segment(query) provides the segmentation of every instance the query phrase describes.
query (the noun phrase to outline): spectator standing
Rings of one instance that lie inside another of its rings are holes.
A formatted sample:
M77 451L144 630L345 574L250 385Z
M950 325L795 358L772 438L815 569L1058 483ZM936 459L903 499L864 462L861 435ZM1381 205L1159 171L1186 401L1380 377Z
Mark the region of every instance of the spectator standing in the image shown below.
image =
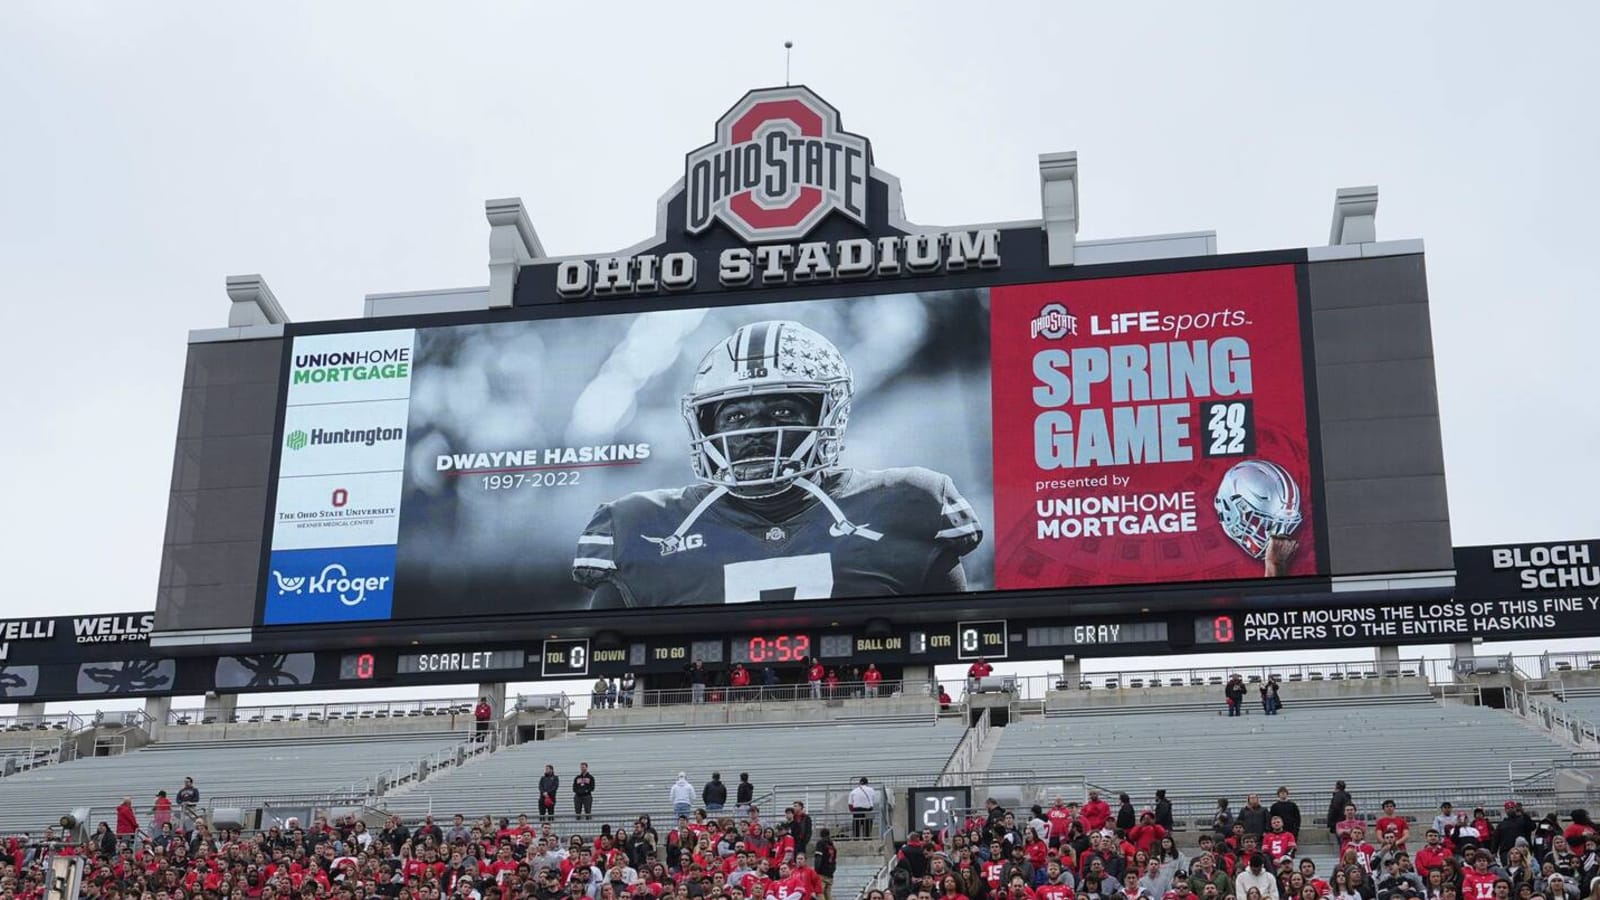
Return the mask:
M1233 815L1229 808L1229 799L1224 797L1217 800L1217 810L1213 817L1212 830L1219 839L1226 839L1232 834L1234 821Z
M1167 797L1166 789L1158 789L1155 794L1156 798L1155 806L1156 824L1160 825L1170 833L1174 827L1172 804Z
M1410 836L1408 820L1397 814L1395 801L1391 799L1382 802L1382 812L1376 824L1377 833L1382 837L1393 833L1395 847L1400 850L1406 850L1406 843Z
M195 785L192 777L185 777L184 782L184 786L178 791L176 799L179 805L190 804L198 804L200 800L200 794Z
M721 781L719 772L712 772L710 781L704 785L702 792L702 799L707 812L714 813L722 811L726 803L727 795L727 788Z
M1506 859L1511 848L1515 846L1518 837L1531 841L1535 823L1523 810L1519 802L1509 800L1504 803L1504 815L1494 829L1490 848L1502 863Z
M598 677L591 689L591 708L596 709L605 709L606 695L607 682L604 677Z
M793 821L790 827L790 832L795 841L797 854L803 858L806 854L813 835L813 824L803 801L796 801L791 808L793 813Z
M539 812L541 822L553 822L555 817L556 803L560 780L556 774L552 765L547 764L544 768L544 773L538 782L539 796Z
M748 699L748 689L751 682L751 674L742 663L736 663L729 676L729 683L731 690L731 700L743 700Z
M967 693L975 693L980 679L992 675L993 667L981 655L969 668L967 675Z
M1297 804L1290 799L1290 790L1285 786L1281 786L1277 791L1277 799L1269 810L1269 819L1273 817L1280 818L1284 821L1284 830L1295 836L1298 841L1301 824L1301 813Z
M697 658L691 664L686 675L691 687L691 703L696 704L703 704L705 700L705 694L706 686L709 680L709 675L702 661Z
M939 687L939 695L938 699L939 705L941 711L948 711L953 703L953 699L949 694L945 687L941 684Z
M837 865L837 849L831 837L831 829L824 827L818 831L818 843L815 851L814 870L821 879L823 900L832 900L832 884Z
M811 699L822 699L822 685L826 672L819 659L812 657L807 670L807 680L810 690Z
M1245 834L1259 838L1266 832L1268 824L1268 814L1266 809L1261 805L1259 795L1252 793L1247 796L1247 802L1237 815L1237 822L1243 825Z
M850 791L847 800L848 807L852 814L852 837L857 838L871 837L871 817L876 805L877 799L876 791L870 786L867 777L859 777L858 785Z
M685 772L679 772L675 782L669 789L669 798L676 818L685 818L690 814L695 794L691 785L688 781Z
M1276 715L1279 705L1279 699L1280 685L1276 676L1270 676L1260 686L1259 691L1262 701L1264 715Z
M749 773L741 772L739 778L739 782L736 788L736 808L741 816L748 814L749 808L753 800L753 785L749 779Z
M1342 779L1335 783L1333 792L1330 799L1327 817L1328 829L1331 833L1337 836L1339 823L1343 821L1346 807L1351 804L1352 799L1351 795L1346 789L1346 784Z
M883 676L874 663L870 663L862 676L865 689L865 696L869 698L876 698L879 694L879 689Z
M622 702L629 707L637 707L642 705L636 695L637 683L634 675L631 671L624 673L619 686Z
M1088 798L1080 811L1079 818L1087 832L1092 832L1100 831L1111 818L1111 811L1109 805L1101 799L1098 790L1092 789L1088 791Z
M125 796L120 804L116 809L116 836L124 842L130 841L137 832L139 827L131 796Z
M152 827L158 833L171 821L173 804L165 790L159 790L152 808Z
M488 734L493 713L492 708L486 697L481 697L474 709L475 731L475 741L480 742L484 741Z
M1233 673L1226 684L1224 691L1229 717L1236 717L1242 715L1242 702L1246 691L1242 676Z
M1119 796L1119 804L1115 820L1116 828L1125 833L1137 824L1136 812L1131 802L1131 796L1122 792Z
M619 688L615 679L609 678L606 679L605 698L607 708L618 708Z
M762 682L762 699L772 699L776 697L779 680L776 670L771 665L763 667L761 672Z
M593 794L595 787L595 778L590 772L587 762L580 762L580 773L574 778L572 786L575 816L582 821L592 821Z

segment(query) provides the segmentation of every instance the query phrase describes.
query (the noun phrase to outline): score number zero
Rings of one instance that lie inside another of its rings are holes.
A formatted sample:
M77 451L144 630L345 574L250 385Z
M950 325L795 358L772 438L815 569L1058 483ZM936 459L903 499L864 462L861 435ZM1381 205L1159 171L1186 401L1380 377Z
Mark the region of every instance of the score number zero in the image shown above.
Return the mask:
M1008 655L1008 628L1006 619L958 623L956 632L957 658L961 660L969 660L981 657L1003 659Z
M587 675L590 658L588 639L572 639L568 640L544 640L541 656L541 673L543 677L550 678L581 676Z
M582 472L578 470L564 470L562 471L542 471L486 474L480 477L483 489L493 491L529 487L557 487L578 485Z

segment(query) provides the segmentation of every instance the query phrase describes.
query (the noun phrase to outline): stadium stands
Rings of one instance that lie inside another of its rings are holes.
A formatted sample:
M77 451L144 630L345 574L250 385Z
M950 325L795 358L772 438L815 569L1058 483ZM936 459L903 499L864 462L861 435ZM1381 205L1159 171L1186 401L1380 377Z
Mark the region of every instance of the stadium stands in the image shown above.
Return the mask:
M139 810L148 810L159 789L175 795L185 776L193 776L206 806L213 797L269 797L331 791L366 782L385 770L403 766L461 743L461 733L438 732L359 739L322 738L156 744L122 755L86 758L0 778L0 834L38 833L72 807L91 807L92 821L113 820L113 809L123 795L132 795Z
M1372 695L1358 704L1346 701L1323 707L1314 701L1286 700L1286 711L1276 716L1225 717L1214 699L1196 709L1176 704L1161 709L1119 707L1054 710L1049 718L1014 722L1005 730L989 766L992 771L1072 772L1093 784L1147 798L1159 787L1175 798L1190 798L1208 808L1218 796L1239 798L1252 791L1269 798L1280 784L1320 795L1337 780L1346 780L1369 806L1381 795L1432 793L1449 800L1451 790L1505 784L1509 759L1551 759L1567 752L1562 746L1503 712L1477 707L1438 704L1424 694ZM1450 748L1449 766L1418 765L1440 748Z
M686 771L697 793L714 770L732 787L741 771L749 772L759 798L777 785L846 785L857 776L937 775L965 730L959 722L923 722L914 724L851 723L827 728L824 752L818 752L815 726L760 726L682 729L594 729L568 738L522 744L429 780L421 788L381 800L383 807L413 818L426 813L508 816L537 810L537 780L545 764L553 765L562 780L558 812L571 813L571 782L580 762L588 762L597 781L594 814L597 821L629 821L643 811L664 823L672 820L668 791L679 771ZM782 804L801 797L777 796Z

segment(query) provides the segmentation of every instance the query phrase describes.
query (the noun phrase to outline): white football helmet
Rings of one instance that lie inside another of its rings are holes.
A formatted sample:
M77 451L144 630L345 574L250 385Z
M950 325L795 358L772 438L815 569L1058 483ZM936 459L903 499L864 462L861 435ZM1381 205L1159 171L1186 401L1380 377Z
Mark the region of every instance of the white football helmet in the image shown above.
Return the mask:
M1224 474L1216 492L1215 505L1221 526L1231 539L1252 557L1259 559L1264 556L1270 538L1274 536L1290 536L1301 526L1303 517L1299 488L1291 476L1280 466L1267 460L1254 459L1238 462Z
M682 400L682 413L690 433L691 462L696 478L746 498L770 497L787 489L796 481L836 464L842 447L853 393L853 375L847 362L832 342L804 325L791 321L773 320L744 325L708 351L702 360L690 391ZM818 412L815 425L752 428L716 433L712 421L719 405L728 400L777 395L796 395L814 404ZM772 457L733 459L728 438L759 434L772 435Z

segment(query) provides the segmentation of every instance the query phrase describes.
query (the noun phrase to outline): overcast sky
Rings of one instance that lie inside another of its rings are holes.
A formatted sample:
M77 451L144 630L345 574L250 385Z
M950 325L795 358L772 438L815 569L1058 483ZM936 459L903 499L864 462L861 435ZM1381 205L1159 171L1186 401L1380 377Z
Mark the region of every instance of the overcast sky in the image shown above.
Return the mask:
M13 474L0 548L0 617L153 608L187 330L227 324L226 274L263 273L294 321L360 316L365 293L486 284L485 198L521 195L549 253L606 252L651 234L656 198L681 174L685 152L709 140L714 120L747 89L783 82L783 40L794 40L793 75L841 109L845 127L873 140L877 164L900 177L909 218L938 226L1038 217L1038 153L1079 151L1083 239L1215 229L1221 253L1326 244L1335 188L1379 184L1379 239L1424 238L1455 543L1600 537L1594 464L1600 440L1596 363L1600 126L1595 115L1597 4L1377 3L494 3L12 3L0 5L0 279L5 470Z

